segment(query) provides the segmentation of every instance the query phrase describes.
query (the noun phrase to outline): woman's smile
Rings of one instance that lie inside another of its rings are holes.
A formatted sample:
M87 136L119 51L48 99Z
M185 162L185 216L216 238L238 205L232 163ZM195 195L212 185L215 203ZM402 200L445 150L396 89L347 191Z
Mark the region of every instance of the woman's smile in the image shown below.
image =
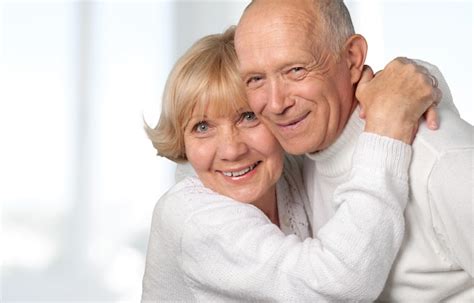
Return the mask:
M254 113L246 109L236 112L231 112L217 116L210 114L217 111L209 107L204 115L199 112L194 112L184 137L187 157L194 168L198 176L205 186L219 193L229 196L238 201L249 203L256 202L264 196L270 196L283 168L283 151L277 140L271 133L256 117Z
M234 169L230 169L225 171L218 171L221 172L224 176L229 177L240 177L246 175L250 172L254 170L262 161L258 161L256 162L243 168Z

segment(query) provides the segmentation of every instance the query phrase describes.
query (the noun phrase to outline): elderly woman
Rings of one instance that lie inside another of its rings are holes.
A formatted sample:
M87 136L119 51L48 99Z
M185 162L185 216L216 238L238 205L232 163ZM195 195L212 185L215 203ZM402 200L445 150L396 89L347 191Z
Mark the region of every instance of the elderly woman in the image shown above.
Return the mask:
M356 300L372 300L376 297L369 282L376 280L385 281L403 236L403 212L408 194L407 175L412 147L399 141L367 133L362 134L354 154L357 163L352 172L354 178L336 191L335 199L339 204L337 215L316 235L310 235L310 208L301 177L301 158L286 156L277 141L249 108L238 71L233 42L234 31L232 27L223 34L211 35L197 41L176 64L169 77L164 95L161 117L155 129L147 128L148 134L159 154L177 162L189 161L198 177L188 177L171 188L158 202L154 210L143 282L142 302L169 301L275 301L286 302ZM368 176L374 174L380 174L380 181Z

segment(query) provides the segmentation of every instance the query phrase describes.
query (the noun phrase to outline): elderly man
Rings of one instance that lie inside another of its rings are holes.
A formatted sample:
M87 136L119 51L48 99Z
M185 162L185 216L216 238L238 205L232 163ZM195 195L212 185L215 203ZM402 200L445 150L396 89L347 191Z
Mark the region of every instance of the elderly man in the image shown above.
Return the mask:
M420 90L413 83L420 80L443 89L444 100L439 107L440 129L431 133L425 123L419 127L416 120L404 125L417 133L413 145L413 156L410 172L410 198L405 214L406 226L404 242L379 298L383 301L430 302L448 301L465 302L474 298L473 273L473 216L472 199L473 177L472 165L474 148L472 126L461 119L450 101L450 94L445 82L435 67L424 63L417 64L406 58L395 59L374 77L370 70L363 70L367 47L364 37L355 34L347 8L340 0L302 1L262 1L252 1L245 11L237 27L235 45L251 108L274 134L286 151L292 154L306 154L305 171L305 185L312 204L312 226L314 235L334 214L338 202L332 199L336 187L350 179L351 157L358 136L364 131L390 136L409 143L414 137L397 136L397 131L380 123L366 126L362 117L376 114L380 110L404 112L404 101L408 98L423 100L436 97L436 90ZM398 106L365 110L358 107L357 99L371 100L398 99ZM429 72L433 73L437 79L431 79Z

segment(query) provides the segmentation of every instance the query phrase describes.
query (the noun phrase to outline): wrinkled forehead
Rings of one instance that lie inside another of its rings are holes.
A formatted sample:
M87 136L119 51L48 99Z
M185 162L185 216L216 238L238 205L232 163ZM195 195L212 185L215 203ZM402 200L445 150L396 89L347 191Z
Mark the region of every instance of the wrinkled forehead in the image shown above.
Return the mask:
M310 45L311 31L305 26L293 20L284 20L286 21L273 22L269 22L266 24L260 24L259 26L243 27L239 30L235 37L235 48L239 57L239 51L246 50L250 51L255 47L261 47L268 48L284 46L293 46L296 44L304 46Z
M263 71L272 72L279 70L297 62L309 62L314 60L319 53L313 43L313 39L307 26L302 26L301 23L289 18L285 18L285 21L273 21L254 27L243 27L238 36L236 36L235 45L237 56L239 60L239 72L244 79L248 74L259 73Z
M251 6L243 15L237 27L235 38L235 45L237 54L240 61L243 51L252 51L259 48L275 48L289 46L307 47L312 46L316 26L314 14L306 10L302 10L298 7L289 6L288 8L278 6L274 4L266 2L260 6L258 1L256 4Z
M236 42L241 37L251 33L259 33L274 29L296 31L308 31L314 28L318 18L313 6L306 1L299 1L293 0L291 1L257 1L247 8L243 14L236 29Z

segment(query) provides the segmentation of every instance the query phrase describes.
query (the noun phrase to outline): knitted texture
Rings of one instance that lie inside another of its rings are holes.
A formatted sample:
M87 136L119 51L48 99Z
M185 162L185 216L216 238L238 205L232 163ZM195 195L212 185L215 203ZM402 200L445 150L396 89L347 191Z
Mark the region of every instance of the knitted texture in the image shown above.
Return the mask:
M386 284L378 300L388 302L474 302L473 264L474 226L473 199L472 190L474 186L473 162L474 156L473 127L461 119L453 106L450 93L443 77L436 67L423 63L438 80L443 93L443 99L438 107L440 119L440 130L431 132L423 122L413 144L413 152L409 174L409 201L405 212L406 224L405 236L400 251L396 257L387 281L380 275L380 282L376 286ZM364 123L359 117L358 108L353 114L340 137L326 150L319 153L308 155L305 164L305 178L308 196L313 206L313 233L319 236L339 215L344 202L334 198L347 183L355 177L353 171L355 167L371 169L364 161L369 160L376 166L380 163L392 168L385 171L375 170L369 178L385 178L377 174L392 174L397 171L397 165L404 167L409 159L397 156L400 145L385 144L386 138L363 133ZM365 145L366 155L354 154L354 150L360 148L360 143ZM371 145L378 145L378 140L385 152L373 152ZM392 162L387 162L384 156L392 154ZM371 138L358 142L358 135ZM393 255L387 255L386 261L390 261ZM360 262L368 262L363 257ZM342 238L338 241L346 241Z
M298 160L293 161L292 169L286 169L277 186L278 204L280 216L288 215L288 232L284 233L267 218L258 208L221 196L206 188L195 178L187 178L176 185L158 201L153 217L143 287L142 302L167 301L234 302L263 302L267 301L296 302L373 301L379 294L403 237L404 223L402 214L408 195L407 177L411 148L403 143L385 138L376 138L370 135L360 137L361 142L355 149L354 154L364 165L354 167L351 172L353 178L338 189L334 196L340 208L332 221L313 238L306 237L310 234L305 211L309 208L299 167ZM387 149L394 151L386 156Z

